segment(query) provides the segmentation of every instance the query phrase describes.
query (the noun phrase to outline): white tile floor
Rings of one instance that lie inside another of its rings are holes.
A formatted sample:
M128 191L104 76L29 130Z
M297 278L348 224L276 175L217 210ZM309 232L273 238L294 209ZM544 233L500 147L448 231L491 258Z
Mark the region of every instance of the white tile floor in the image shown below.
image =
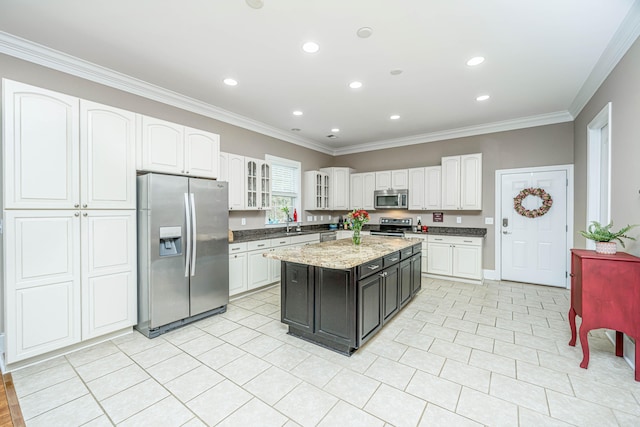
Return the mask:
M227 312L150 340L137 333L12 373L22 410L28 426L197 426L208 425L235 426L501 426L640 426L640 384L635 382L630 367L613 353L613 347L600 330L590 334L591 358L589 369L580 369L581 348L567 346L570 334L566 315L569 305L569 290L514 283L487 283L482 286L423 278L422 292L368 344L349 358L286 335L286 326L279 322L279 286L232 302Z

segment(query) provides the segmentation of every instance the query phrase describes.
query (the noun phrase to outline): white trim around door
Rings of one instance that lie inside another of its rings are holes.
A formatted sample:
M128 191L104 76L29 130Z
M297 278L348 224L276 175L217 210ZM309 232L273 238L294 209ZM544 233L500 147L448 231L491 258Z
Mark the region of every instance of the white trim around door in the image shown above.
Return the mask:
M559 165L555 166L549 166L500 170L496 170L495 175L495 212L494 216L495 250L495 261L494 280L501 280L502 271L501 260L501 238L500 234L501 230L500 222L501 204L501 190L502 176L507 174L544 172L555 171L565 171L567 178L567 224L568 230L566 242L566 255L567 275L565 284L566 288L570 288L570 278L568 274L570 267L570 250L573 246L573 232L574 226L573 222L574 210L574 169L573 165Z

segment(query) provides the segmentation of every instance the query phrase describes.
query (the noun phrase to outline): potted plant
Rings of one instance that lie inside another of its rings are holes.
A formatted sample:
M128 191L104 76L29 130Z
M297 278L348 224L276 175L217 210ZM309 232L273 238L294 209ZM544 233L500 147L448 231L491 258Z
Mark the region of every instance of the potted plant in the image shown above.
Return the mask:
M603 254L614 254L617 252L617 248L615 240L619 241L623 248L625 247L623 240L621 238L636 240L636 239L625 234L631 229L638 225L628 225L616 232L611 231L614 222L612 222L605 226L601 225L598 221L592 221L587 230L588 231L580 231L581 235L586 238L596 242L596 252Z

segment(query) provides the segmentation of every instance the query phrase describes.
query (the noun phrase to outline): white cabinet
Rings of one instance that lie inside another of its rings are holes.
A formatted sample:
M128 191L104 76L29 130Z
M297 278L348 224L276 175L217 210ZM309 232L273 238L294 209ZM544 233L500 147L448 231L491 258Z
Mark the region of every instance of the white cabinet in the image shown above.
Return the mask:
M281 261L273 259L269 259L270 265L270 278L269 282L272 283L280 281L281 275ZM291 238L287 237L283 237L276 239L271 239L270 244L271 248L279 248L289 246L291 243Z
M319 171L306 171L304 175L304 206L306 210L325 210L329 209L330 178L327 173Z
M139 153L142 161L137 165L141 170L155 172L189 175L207 178L218 178L219 135L190 128L163 120L147 116L140 116L141 140Z
M248 282L247 257L247 243L234 243L229 245L229 292L230 296L247 291Z
M263 160L254 159L245 157L245 197L244 210L256 210L269 209L271 202L271 169L270 164Z
M409 190L409 210L436 210L441 208L441 166L430 167L414 168L408 170L409 182L408 188Z
M376 179L375 178L375 172L368 172L364 173L356 173L350 175L350 209L357 209L374 210L374 195Z
M245 181L244 176L245 164L245 160L244 156L228 153L220 152L220 168L219 166L220 175L219 180L228 182L229 210L243 210L244 208Z
M419 233L408 233L406 237L413 238L417 238L422 240L421 247L421 272L426 275L428 268L428 248L427 235ZM438 268L435 265L434 268Z
M477 282L482 280L482 238L478 237L446 236L441 236L436 235L427 237L428 254L427 273L435 275L449 276L467 279Z
M409 184L408 173L408 169L403 169L401 170L397 170L379 171L375 173L376 175L376 190L401 189L407 189Z
M346 167L331 167L329 168L321 168L320 171L327 174L329 178L329 189L328 202L330 210L348 210L350 205L349 190L351 169Z
M449 210L482 210L482 153L477 153L468 155L445 157L442 158L442 209Z
M270 271L271 265L270 260L262 255L270 250L270 240L261 240L248 243L247 261L248 263L248 290L250 290L266 285L270 283Z

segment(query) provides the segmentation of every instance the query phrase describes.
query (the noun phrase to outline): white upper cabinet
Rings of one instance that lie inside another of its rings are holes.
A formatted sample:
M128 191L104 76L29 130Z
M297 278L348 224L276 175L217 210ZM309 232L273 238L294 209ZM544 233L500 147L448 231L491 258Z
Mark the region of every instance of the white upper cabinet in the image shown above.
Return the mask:
M329 168L321 168L320 171L326 173L329 178L329 198L328 202L330 210L348 210L350 205L349 188L350 190L350 179L351 169L346 167L331 167Z
M4 120L3 151L4 209L42 208L61 209L73 208L80 204L79 137L79 99L51 91L3 79L3 112Z
M350 189L350 209L357 209L374 210L375 173L376 172L367 172L363 173L357 173L349 175L351 184Z
M376 172L376 179L375 190L401 189L407 189L409 184L408 169L402 169L400 170L396 170L380 171Z
M141 116L141 129L142 133L140 154L141 158L137 168L146 171L195 176L206 178L217 178L219 163L219 135L182 126L177 124L147 116Z
M245 157L245 197L244 210L256 210L269 209L271 202L271 171L270 164L263 160L249 158Z
M135 137L136 115L131 112L110 107L81 99L80 105L81 179L81 193L82 208L103 209L136 209Z
M444 157L442 159L442 209L447 210L482 210L482 153L477 153L468 155Z
M409 190L409 210L434 210L441 209L441 166L435 166L433 167L413 168L408 170L409 182L408 188Z
M324 210L329 209L330 178L327 173L319 171L306 171L304 174L304 209L309 210Z

